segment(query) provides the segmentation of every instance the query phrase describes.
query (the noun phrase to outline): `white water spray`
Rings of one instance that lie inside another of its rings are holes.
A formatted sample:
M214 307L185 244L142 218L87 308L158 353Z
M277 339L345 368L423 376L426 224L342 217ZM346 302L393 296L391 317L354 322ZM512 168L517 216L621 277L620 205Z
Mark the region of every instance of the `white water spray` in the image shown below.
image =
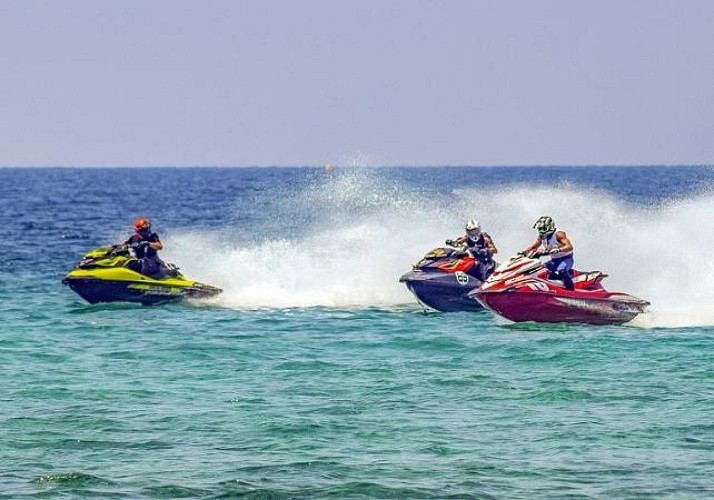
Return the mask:
M190 232L174 235L166 242L165 258L178 262L188 276L225 288L218 303L233 308L288 307L389 307L414 301L398 278L427 251L442 244L444 240L462 234L464 220L476 216L499 247L498 259L505 259L536 239L532 224L541 214L553 215L559 228L566 231L576 247L576 268L583 270L601 269L609 275L605 282L606 289L628 292L652 302L651 312L637 318L633 324L645 327L714 325L714 229L708 219L714 211L714 193L704 193L692 198L649 207L634 206L601 191L564 185L553 188L520 185L458 190L445 197L407 187L396 181L385 181L377 170L349 170L330 172L291 198L278 200L283 206L281 227L288 229L277 234L259 237L249 244L232 242L225 232ZM299 232L290 225L291 212L296 219L310 221ZM246 228L258 234L261 228Z

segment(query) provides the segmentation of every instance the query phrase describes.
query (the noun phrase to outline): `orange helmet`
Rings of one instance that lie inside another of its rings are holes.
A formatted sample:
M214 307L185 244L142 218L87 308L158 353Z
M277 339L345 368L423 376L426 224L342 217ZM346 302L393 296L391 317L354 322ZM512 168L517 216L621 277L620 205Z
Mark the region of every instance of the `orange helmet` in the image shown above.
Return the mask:
M145 218L137 218L134 223L134 224L136 231L138 231L147 230L151 228L151 223L149 219Z

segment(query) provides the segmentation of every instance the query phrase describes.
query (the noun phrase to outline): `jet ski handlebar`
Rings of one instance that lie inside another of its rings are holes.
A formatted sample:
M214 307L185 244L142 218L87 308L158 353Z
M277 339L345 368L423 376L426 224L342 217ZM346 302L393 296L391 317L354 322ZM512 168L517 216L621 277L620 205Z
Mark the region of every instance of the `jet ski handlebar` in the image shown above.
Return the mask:
M127 245L128 247L133 249L145 247L149 246L150 242L146 241L142 241L140 242L134 242Z
M126 255L129 253L129 249L130 247L123 244L118 244L120 245L113 245L108 253L108 255Z
M521 251L516 253L516 254L512 259L523 257L531 259L537 259L541 257L545 257L550 255L549 252L538 251L530 252Z

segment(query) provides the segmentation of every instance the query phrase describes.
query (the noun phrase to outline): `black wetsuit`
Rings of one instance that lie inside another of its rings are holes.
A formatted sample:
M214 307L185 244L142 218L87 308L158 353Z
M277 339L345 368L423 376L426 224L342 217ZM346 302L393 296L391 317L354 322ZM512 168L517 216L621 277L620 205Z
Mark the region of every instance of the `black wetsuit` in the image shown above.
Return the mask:
M161 271L163 263L159 257L157 250L149 246L136 246L134 249L135 254L141 266L139 272L148 276L159 274ZM152 232L146 233L135 233L124 243L131 246L143 241L152 243L155 242L160 242L158 235Z
M484 281L491 273L496 264L493 260L493 254L489 251L489 246L486 242L485 236L489 235L486 233L481 233L477 239L475 240L467 236L466 244L472 255L476 258L477 262L469 273L482 281Z

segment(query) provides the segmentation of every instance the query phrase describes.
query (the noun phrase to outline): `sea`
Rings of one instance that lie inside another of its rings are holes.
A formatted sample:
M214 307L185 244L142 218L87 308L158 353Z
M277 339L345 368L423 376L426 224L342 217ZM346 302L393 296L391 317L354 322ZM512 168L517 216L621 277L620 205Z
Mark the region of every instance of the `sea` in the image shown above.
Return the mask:
M708 166L577 166L371 168L339 165L335 168L1 168L0 176L0 498L247 499L683 499L714 498L714 168ZM426 314L398 279L428 251L463 233L465 220L476 217L495 242L503 261L535 240L534 221L549 214L574 243L576 268L606 272L606 287L650 300L650 310L625 326L507 323L486 312ZM62 284L62 277L92 248L126 240L138 216L149 217L165 246L160 255L189 277L225 289L216 299L155 306L117 303L91 306Z

